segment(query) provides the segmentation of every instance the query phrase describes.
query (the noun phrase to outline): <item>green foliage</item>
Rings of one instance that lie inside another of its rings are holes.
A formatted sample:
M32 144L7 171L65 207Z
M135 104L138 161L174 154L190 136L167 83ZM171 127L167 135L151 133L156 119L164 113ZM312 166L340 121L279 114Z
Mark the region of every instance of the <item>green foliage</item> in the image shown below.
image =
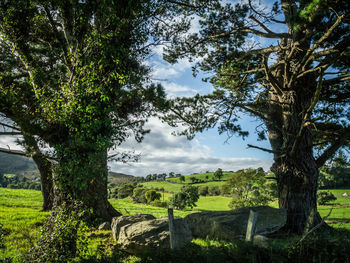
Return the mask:
M181 188L180 192L174 194L172 198L169 201L169 205L172 206L177 209L183 210L187 207L191 208L191 209L197 205L195 204L198 200L199 199L198 188L190 185L185 185Z
M133 191L136 186L135 184L131 183L125 183L127 184L122 184L122 185L118 187L118 198L122 198L131 197L133 195Z
M330 202L333 201L337 200L337 198L329 191L318 191L317 194L317 203L320 205L325 205Z
M208 189L208 194L212 196L217 196L221 194L220 188L221 187L217 186L213 185L215 186L209 186Z
M336 262L348 262L350 259L349 251L350 249L350 235L349 231L343 230L334 230L327 232L320 232L316 234L311 234L305 239L301 242L297 242L290 244L287 248L288 255L291 262L301 262L310 263L317 262L321 263Z
M209 186L199 186L198 188L198 192L200 196L205 196L209 194L208 187Z
M264 170L260 168L258 169L249 169L237 171L233 177L227 181L227 185L231 187L231 193L233 198L229 206L232 209L249 206L266 205L269 201L273 200L272 193L271 195L272 190L267 187Z
M214 176L214 178L218 180L220 180L223 176L223 172L221 168L219 168L215 171Z
M150 52L148 41L151 31L157 34L158 28L151 21L166 11L155 4L145 1L125 1L122 5L117 1L66 1L44 2L36 0L0 2L0 56L2 63L0 71L0 112L18 124L24 133L38 136L53 149L58 163L55 168L55 179L59 190L77 200L81 200L92 207L97 216L105 214L107 205L96 205L95 199L99 198L101 203L107 203L107 199L101 182L107 181L107 150L115 144L119 144L132 134L139 143L148 131L143 128L147 118L155 114L156 110L166 108L165 94L161 86L152 84L148 77L149 69L143 62Z
M145 193L145 197L147 201L147 203L149 203L153 201L160 200L161 196L162 195L154 190L149 190Z
M185 182L185 178L182 174L179 178L179 179L181 182Z
M82 221L83 217L85 217L87 212L84 209L82 204L69 200L54 210L49 220L45 224L42 229L40 238L38 242L24 257L26 262L71 262L75 257L84 255L87 251L87 239L86 234L87 226Z
M147 200L145 194L149 189L141 187L137 187L133 189L133 193L132 197L134 202L139 203L147 203Z

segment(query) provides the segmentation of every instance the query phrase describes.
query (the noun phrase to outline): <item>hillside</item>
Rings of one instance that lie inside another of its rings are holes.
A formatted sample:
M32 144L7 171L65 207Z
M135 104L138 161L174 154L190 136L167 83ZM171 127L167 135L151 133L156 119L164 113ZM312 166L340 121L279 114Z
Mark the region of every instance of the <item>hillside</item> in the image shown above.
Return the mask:
M39 176L39 172L35 163L32 158L16 155L4 153L0 152L0 173L5 174L14 174L20 176L24 176L28 178L33 179ZM132 180L135 176L109 171L109 182L117 184L128 182Z
M30 178L35 177L39 175L39 172L35 163L32 159L27 157L16 155L9 154L0 152L0 173L5 174L14 174L27 177Z

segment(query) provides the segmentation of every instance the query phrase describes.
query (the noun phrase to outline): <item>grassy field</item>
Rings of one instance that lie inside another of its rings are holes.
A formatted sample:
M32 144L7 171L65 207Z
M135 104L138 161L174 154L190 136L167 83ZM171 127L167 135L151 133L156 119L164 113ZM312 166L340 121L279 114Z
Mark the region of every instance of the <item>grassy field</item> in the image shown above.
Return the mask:
M9 235L5 237L6 250L0 250L0 260L6 257L14 256L30 248L39 236L40 227L45 219L49 214L49 212L39 212L42 205L42 196L40 191L30 190L0 188L0 222L4 227L5 229L9 230Z
M142 183L143 186L147 188L157 188L159 189L164 188L164 191L174 193L179 192L182 186L191 182L188 180L187 179L186 183L179 183L181 182L174 183L173 181L167 180L165 181L156 181L146 182ZM202 186L220 186L226 183L224 182L226 181L209 181L202 183L200 183L192 184L197 187Z
M0 188L0 223L3 224L4 228L9 230L9 235L5 237L5 241L6 249L0 249L0 260L8 257L12 257L18 255L32 246L39 236L40 227L45 219L49 214L48 212L40 212L42 199L41 192L33 190L24 190ZM333 209L331 214L326 221L336 228L346 228L350 230L350 198L341 196L345 192L350 193L350 190L330 190L337 196L337 200L326 206L319 206L318 209L322 217L326 216L332 208ZM158 218L167 216L167 208L160 208L142 204L134 204L131 199L110 199L111 204L124 215L130 215L143 213L152 214ZM213 196L200 197L196 207L192 210L178 211L174 211L175 216L182 217L194 212L213 210L228 210L229 197ZM173 195L169 193L164 193L164 199L167 200ZM278 207L277 202L273 202L271 206ZM96 240L93 245L97 244Z

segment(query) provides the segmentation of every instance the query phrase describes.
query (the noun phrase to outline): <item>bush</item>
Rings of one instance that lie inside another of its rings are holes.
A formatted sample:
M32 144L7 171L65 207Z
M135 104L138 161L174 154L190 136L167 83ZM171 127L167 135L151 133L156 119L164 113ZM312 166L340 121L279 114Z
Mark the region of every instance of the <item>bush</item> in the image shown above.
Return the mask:
M149 190L145 193L145 197L147 201L147 203L149 203L153 201L160 200L161 196L162 195L154 190Z
M318 191L317 194L317 201L319 205L324 205L332 201L335 201L337 198L333 195L334 194L328 191Z
M213 196L217 196L221 194L220 188L217 186L210 186L209 188L208 186L208 191L209 195Z
M201 186L198 188L198 192L200 196L207 196L209 192L208 191L208 186Z
M184 185L180 190L180 192L174 194L172 198L169 201L169 205L175 207L173 208L182 210L186 208L186 207L190 207L192 210L192 208L197 205L195 204L198 200L199 199L198 188L190 185Z
M150 204L151 206L160 207L166 208L168 207L168 203L166 202L165 202L158 200L154 200L156 201L151 201Z
M133 191L135 187L135 185L131 183L125 183L127 184L123 184L119 187L118 188L118 198L121 199L125 198L130 196L130 198L133 194Z
M220 189L221 195L227 195L231 194L231 187L229 185L225 184L223 185L221 185Z
M133 195L132 197L134 202L137 203L147 203L147 198L146 200L145 194L149 189L141 187L136 187L136 189L135 187L133 191Z

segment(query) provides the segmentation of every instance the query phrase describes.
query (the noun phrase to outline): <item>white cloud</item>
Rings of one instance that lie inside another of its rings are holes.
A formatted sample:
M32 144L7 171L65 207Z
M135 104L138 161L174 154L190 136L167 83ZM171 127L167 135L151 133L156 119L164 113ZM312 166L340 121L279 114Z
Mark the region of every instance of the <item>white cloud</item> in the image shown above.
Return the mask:
M197 140L189 141L184 137L173 136L171 133L174 129L163 123L155 119L151 119L147 126L152 131L145 138L141 145L131 140L130 140L120 146L119 150L134 150L142 155L139 162L126 164L118 163L110 163L109 165L112 171L140 176L144 176L151 173L168 173L172 171L176 173L189 174L196 172L204 172L208 170L213 171L220 167L224 170L230 171L234 171L245 168L253 168L262 167L267 171L270 167L273 160L266 160L255 158L225 158L213 156L211 149L207 146L200 144Z

